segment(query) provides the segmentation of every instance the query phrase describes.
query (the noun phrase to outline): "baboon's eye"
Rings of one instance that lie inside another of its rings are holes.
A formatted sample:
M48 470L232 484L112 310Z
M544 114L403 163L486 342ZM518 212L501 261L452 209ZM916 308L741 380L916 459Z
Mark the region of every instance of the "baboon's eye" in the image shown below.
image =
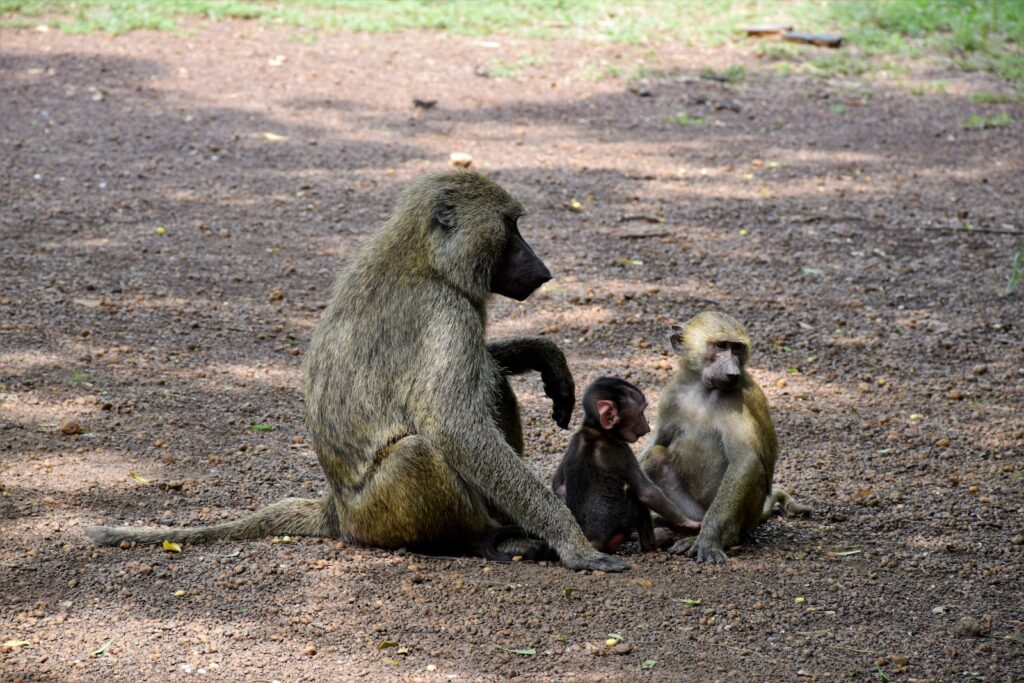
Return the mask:
M729 350L729 343L726 341L718 341L714 343L715 348L720 351L725 351Z

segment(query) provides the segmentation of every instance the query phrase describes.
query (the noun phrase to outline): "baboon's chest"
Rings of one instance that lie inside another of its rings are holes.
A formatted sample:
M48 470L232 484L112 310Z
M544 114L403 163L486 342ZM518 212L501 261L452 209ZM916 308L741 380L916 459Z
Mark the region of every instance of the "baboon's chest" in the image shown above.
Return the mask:
M718 490L728 464L728 458L723 443L722 430L728 423L731 415L721 407L693 395L682 395L680 400L679 431L669 446L678 470L678 475L692 496L705 507L710 505Z

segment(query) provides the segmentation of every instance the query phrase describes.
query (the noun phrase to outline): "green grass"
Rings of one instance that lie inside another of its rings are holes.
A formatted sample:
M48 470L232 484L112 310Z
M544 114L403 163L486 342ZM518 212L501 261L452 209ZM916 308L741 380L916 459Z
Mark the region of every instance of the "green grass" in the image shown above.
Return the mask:
M681 112L667 118L669 122L679 126L701 126L707 124L707 119L703 117L691 117L687 112Z
M970 95L972 102L979 104L1010 104L1020 102L1024 99L1021 92L1013 93L997 93L985 91L981 91Z
M1014 121L1007 112L1002 112L992 116L973 115L967 120L960 124L961 128L966 129L983 129L1003 127L1010 125Z
M1024 280L1024 242L1022 242L1012 259L1009 271L1006 276L1004 288L1001 292L1002 296L1009 296L1018 290Z
M550 57L546 55L531 55L510 61L499 59L491 60L488 64L486 70L486 75L495 78L517 78L523 75L524 70L530 67L536 66L550 62Z
M731 65L720 73L710 68L705 68L701 70L700 75L729 83L737 83L743 81L746 76L746 68L742 65Z
M80 370L73 370L72 383L75 386L80 386L92 382L94 378L91 372Z
M176 30L184 16L203 20L244 19L309 31L345 29L368 32L432 29L470 35L506 33L538 38L571 37L636 44L664 41L715 46L734 40L753 46L769 59L809 59L811 71L820 75L856 75L876 68L890 69L902 59L939 55L966 69L990 71L1024 89L1024 0L279 0L275 2L254 0L0 0L0 25L15 26L50 25L72 33L100 31L115 34L141 29ZM803 31L842 33L848 45L837 52L744 38L739 30L747 24L789 21Z

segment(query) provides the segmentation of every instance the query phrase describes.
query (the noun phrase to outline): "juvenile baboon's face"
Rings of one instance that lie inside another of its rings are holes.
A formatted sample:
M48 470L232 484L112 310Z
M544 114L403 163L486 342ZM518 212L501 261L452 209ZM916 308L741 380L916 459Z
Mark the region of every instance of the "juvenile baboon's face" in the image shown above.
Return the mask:
M522 301L553 276L522 236L518 227L519 218L525 213L521 204L495 183L476 174L463 172L450 174L439 179L440 188L434 202L432 229L435 239L435 259L438 269L454 282L466 284L471 290L495 293Z
M706 311L695 316L681 326L674 326L670 341L673 350L680 354L680 366L699 375L705 388L728 392L741 388L745 374L745 366L749 358L751 349L749 339L742 325L733 317L717 311Z
M639 389L625 380L611 377L602 377L589 386L583 397L584 424L609 432L629 443L634 443L651 431L650 426L644 413L647 407L647 400Z
M747 345L738 339L716 339L707 341L701 375L704 385L710 389L717 389L723 391L731 391L737 388L743 375L747 352Z

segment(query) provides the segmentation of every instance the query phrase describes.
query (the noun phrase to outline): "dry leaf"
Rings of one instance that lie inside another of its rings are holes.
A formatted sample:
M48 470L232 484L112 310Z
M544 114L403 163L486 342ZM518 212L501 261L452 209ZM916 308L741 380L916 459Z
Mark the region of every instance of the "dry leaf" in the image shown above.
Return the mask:
M167 540L162 541L162 546L165 551L169 551L177 553L181 553L181 546L177 543L171 542Z
M264 132L263 137L267 140L273 142L277 142L286 141L289 137L269 132Z

